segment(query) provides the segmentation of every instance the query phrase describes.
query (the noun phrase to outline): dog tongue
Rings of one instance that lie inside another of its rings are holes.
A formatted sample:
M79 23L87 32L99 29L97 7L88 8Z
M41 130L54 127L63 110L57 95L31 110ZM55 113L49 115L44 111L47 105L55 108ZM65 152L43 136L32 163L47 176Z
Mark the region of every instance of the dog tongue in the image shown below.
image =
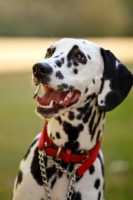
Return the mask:
M58 103L60 101L61 97L61 92L58 92L53 90L49 97L51 99L55 102Z
M37 96L36 99L39 104L39 105L46 106L54 106L59 104L60 105L66 106L65 107L71 103L72 103L79 99L80 98L80 94L76 91L73 91L73 95L71 96L67 94L71 91L62 91L64 92L53 90L54 89L47 87L49 86L44 86L44 95L41 97ZM54 104L52 102L53 100Z
M38 95L36 98L37 102L41 105L49 105L52 100L57 103L61 100L63 100L67 94L67 92L59 92L54 90L50 88L47 88L47 89L43 97L40 98Z
M45 106L50 104L51 101L53 101L49 98L40 98L38 95L36 98L37 102L41 105L45 105Z

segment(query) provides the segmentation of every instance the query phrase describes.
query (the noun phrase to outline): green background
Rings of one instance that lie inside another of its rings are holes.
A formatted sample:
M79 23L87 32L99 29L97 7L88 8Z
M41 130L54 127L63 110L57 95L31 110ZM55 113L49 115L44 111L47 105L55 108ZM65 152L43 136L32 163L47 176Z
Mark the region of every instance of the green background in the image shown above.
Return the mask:
M36 135L36 134L40 132L43 126L44 120L40 119L35 113L34 110L36 106L36 102L33 98L35 87L32 86L31 81L31 74L27 72L28 73L19 73L0 75L0 91L1 95L0 102L0 114L1 112L0 121L0 200L9 200L12 194L13 183L16 175L20 160L26 152L30 143ZM104 152L105 160L105 199L112 200L116 200L120 199L123 200L133 200L133 130L133 108L132 104L133 100L133 91L131 91L127 98L121 105L111 112L107 113L107 116L104 133L103 137L102 148ZM121 166L118 165L122 162ZM116 163L115 165L114 160Z

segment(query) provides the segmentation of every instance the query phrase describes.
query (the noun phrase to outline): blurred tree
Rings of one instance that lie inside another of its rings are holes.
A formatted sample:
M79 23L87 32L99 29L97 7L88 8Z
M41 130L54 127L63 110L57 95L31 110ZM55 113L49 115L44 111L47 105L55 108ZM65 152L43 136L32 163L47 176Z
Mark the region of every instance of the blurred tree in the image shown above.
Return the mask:
M132 15L133 1L129 0L123 1L125 0L107 0L109 1L103 0L98 1L96 0L69 0L65 1L59 0L37 0L39 1L31 0L0 0L0 36L48 36L71 37L104 36L122 36L133 35L132 19Z

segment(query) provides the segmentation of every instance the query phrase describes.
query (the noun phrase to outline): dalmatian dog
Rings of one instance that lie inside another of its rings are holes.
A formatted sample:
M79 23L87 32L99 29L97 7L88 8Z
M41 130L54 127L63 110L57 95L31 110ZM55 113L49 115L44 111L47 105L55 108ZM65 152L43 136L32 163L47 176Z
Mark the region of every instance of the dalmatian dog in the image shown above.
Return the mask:
M42 96L38 90L35 95L37 103L36 113L43 118L47 119L47 124L45 124L45 131L50 143L44 142L42 152L45 152L42 157L45 165L46 179L44 180L44 176L40 167L38 146L42 134L37 135L21 162L14 186L13 196L12 200L63 200L67 199L78 200L104 200L104 162L102 153L99 145L102 138L106 112L112 110L120 104L127 96L133 84L133 75L114 55L111 51L104 49L89 41L81 39L61 39L48 48L45 59L37 63L33 67L33 81L36 86L42 88ZM55 164L56 163L70 174L68 174L56 167ZM74 174L74 182L70 185L71 175ZM44 182L48 183L46 186ZM49 191L47 195L47 190Z

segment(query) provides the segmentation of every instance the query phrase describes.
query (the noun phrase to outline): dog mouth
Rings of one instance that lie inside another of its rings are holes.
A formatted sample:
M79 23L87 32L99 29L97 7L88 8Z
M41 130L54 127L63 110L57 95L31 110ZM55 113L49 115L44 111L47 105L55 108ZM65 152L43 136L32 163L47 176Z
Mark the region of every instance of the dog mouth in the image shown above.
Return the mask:
M46 85L39 84L35 94L34 97L34 99L35 97L38 104L37 111L37 112L41 112L41 114L43 109L43 113L57 113L60 109L64 109L71 106L76 103L79 99L81 95L80 91L76 90L60 91ZM41 85L43 90L43 95L41 97L39 96L38 95L40 87Z

